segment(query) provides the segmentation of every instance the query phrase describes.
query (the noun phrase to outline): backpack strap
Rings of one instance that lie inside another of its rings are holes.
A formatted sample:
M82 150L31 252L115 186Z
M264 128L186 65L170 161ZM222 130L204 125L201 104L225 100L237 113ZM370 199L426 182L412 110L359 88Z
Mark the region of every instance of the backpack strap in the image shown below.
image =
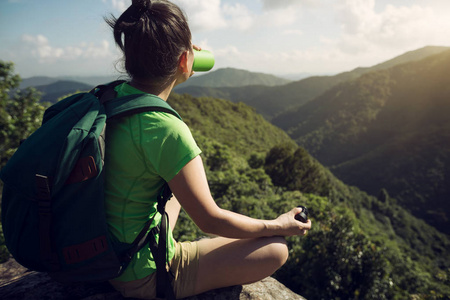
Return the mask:
M156 297L166 299L172 300L176 299L171 283L173 279L173 275L166 269L167 253L167 242L169 218L165 208L167 201L172 197L172 193L167 183L163 187L158 198L158 205L157 207L158 211L162 216L161 225L153 228L150 233L149 245L156 264ZM159 230L159 240L157 244L155 237Z
M156 95L148 94L134 94L116 98L117 94L115 90L116 86L125 82L124 80L119 80L106 84L100 85L89 91L96 96L105 107L106 113L108 119L123 117L143 112L156 111L170 113L174 115L181 120L182 120L181 116L165 101Z
M154 226L148 233L148 231L157 213L147 223L133 242L133 246L126 254L125 260L131 261L132 257L144 246L148 243L156 264L156 297L171 300L176 299L171 283L173 279L173 277L166 267L167 255L167 246L168 226L169 218L165 208L167 202L173 195L167 183L165 183L158 197L158 203L157 210L162 216L160 225ZM159 242L156 241L156 235L159 234Z
M115 88L116 86L125 82L127 82L124 80L118 80L105 84L99 85L90 91L91 94L93 94L100 100L101 104L103 104L107 101L115 98L117 93L116 94Z
M51 184L49 179L47 176L36 174L35 176L37 193L38 209L38 222L40 246L40 258L50 271L56 271L60 269L60 264L59 264L57 255L52 246L51 229L52 220L51 203Z
M126 96L113 99L105 102L105 108L108 119L119 118L143 112L156 111L160 112L164 112L172 114L181 120L181 116L165 101L158 97L154 95L148 94L134 94Z

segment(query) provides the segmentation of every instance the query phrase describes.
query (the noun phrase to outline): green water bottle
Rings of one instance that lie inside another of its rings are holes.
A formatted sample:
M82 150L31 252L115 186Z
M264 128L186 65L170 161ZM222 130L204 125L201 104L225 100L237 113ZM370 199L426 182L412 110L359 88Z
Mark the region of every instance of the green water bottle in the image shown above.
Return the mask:
M208 71L212 69L215 63L214 56L211 52L207 50L203 50L199 51L194 49L194 54L193 71L198 72L203 72Z

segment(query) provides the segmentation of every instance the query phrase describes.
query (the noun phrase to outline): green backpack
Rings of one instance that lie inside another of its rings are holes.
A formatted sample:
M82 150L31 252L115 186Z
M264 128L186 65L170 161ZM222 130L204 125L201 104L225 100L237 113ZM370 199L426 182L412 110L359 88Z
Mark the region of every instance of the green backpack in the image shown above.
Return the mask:
M51 277L61 282L78 282L103 281L117 277L122 273L135 253L148 243L157 244L152 234L148 234L151 219L132 244L120 243L109 234L105 215L103 182L104 178L103 165L105 140L104 139L107 120L146 111L161 111L171 113L181 119L179 115L163 100L155 96L144 94L115 98L114 87L124 81L117 81L106 85L100 86L88 93L75 94L53 105L46 110L41 127L23 142L1 172L0 176L4 183L2 202L2 222L6 245L10 252L19 263L32 270L49 273ZM165 214L164 207L171 194L168 184L161 192L158 207L160 213ZM165 244L159 250L164 257ZM168 220L163 218L162 224Z

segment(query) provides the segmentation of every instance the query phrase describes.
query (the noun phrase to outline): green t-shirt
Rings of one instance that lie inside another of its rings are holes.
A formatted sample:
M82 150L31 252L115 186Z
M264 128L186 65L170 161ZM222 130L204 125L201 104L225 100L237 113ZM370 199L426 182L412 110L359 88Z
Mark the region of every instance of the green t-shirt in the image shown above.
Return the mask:
M187 125L175 116L169 113L161 112L144 112L112 121L107 123L106 136L105 167L105 193L107 218L110 233L121 242L132 243L147 222L156 213L157 197L164 183L169 181L190 161L201 153ZM123 274L116 280L129 281L143 278L157 270L149 246L144 246L135 256ZM116 87L118 97L142 92L125 83ZM168 244L168 262L172 259L175 251L174 242L171 229L169 229ZM158 212L151 227L159 224L161 217Z

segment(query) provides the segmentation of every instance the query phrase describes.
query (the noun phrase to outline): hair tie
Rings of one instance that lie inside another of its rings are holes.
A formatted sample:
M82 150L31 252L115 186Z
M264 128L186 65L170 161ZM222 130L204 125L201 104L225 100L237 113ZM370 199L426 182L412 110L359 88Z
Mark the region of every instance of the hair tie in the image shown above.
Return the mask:
M141 15L147 11L148 11L151 5L151 1L149 0L132 0L132 2L131 6L135 8L140 15L141 13Z
M119 19L118 21L123 21L127 23L133 23L139 21L143 15L147 12L148 12L151 2L148 0L133 0L132 3Z

